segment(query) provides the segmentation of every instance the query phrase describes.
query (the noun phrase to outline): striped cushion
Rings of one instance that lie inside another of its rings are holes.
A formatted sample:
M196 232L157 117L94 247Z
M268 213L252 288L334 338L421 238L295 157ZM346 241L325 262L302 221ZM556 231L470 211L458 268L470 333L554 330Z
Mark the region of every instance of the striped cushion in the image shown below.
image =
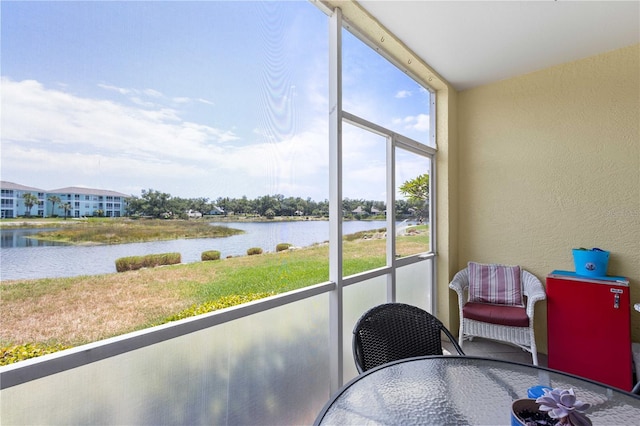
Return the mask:
M481 264L473 262L468 262L469 282L469 302L476 302L515 306L523 306L521 282L521 271L519 266L510 266L495 264Z

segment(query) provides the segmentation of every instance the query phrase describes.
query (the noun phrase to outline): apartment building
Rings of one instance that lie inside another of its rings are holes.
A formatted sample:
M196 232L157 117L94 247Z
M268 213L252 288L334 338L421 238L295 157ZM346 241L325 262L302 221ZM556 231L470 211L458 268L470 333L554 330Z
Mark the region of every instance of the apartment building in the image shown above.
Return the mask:
M42 217L61 216L67 215L76 218L90 216L121 217L125 215L125 200L129 195L113 191L99 189L76 187L68 187L50 190L46 190L6 181L0 181L1 196L0 201L2 218L14 218L24 216ZM38 201L29 210L25 202L24 195L28 193L34 195ZM60 198L55 202L50 201L53 196ZM64 205L69 205L68 211L65 210Z

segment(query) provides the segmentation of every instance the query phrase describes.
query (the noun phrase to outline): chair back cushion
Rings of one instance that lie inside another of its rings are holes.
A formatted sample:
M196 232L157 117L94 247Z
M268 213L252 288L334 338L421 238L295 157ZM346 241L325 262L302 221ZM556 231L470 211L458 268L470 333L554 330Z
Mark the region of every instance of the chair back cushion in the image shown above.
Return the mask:
M469 302L475 302L514 306L523 306L521 278L521 270L519 266L511 266L496 264L482 264L474 262L468 262L469 282Z

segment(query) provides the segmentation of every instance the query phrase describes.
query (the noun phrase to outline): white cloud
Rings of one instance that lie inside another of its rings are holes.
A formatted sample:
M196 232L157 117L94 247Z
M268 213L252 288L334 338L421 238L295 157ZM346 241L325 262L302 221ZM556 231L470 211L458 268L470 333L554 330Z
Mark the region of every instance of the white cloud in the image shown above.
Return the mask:
M402 99L402 98L406 98L412 96L412 92L407 90L401 90L396 93L395 98Z
M117 153L123 148L155 152L159 151L175 142L175 137L181 136L185 138L185 143L193 148L205 142L222 142L238 139L231 132L184 121L176 110L169 108L143 109L127 106L110 101L83 98L55 90L46 89L38 82L26 80L21 82L16 82L3 78L2 83L3 108L2 123L3 130L2 135L3 141L48 141L58 144L71 146L77 144L97 147ZM188 156L184 153L177 153L173 155Z
M193 164L201 164L205 158L222 154L219 145L239 139L233 132L185 121L179 115L177 111L167 108L155 109L143 109L126 106L110 101L82 98L56 90L47 89L35 81L16 82L2 78L3 111L2 118L2 160L10 159L27 167L35 156L40 168L55 167L66 165L72 170L92 173L82 165L94 164L99 152L105 166L110 163L127 166L122 169L131 173L135 170L147 170L155 164L171 164L193 169ZM121 169L110 165L111 169Z
M402 118L397 118L393 119L393 123L399 125L403 125L405 129L418 131L421 132L428 132L430 128L430 116L427 114L419 114L415 116L409 116Z
M168 102L180 105L192 103L198 103L210 105L214 105L214 102L201 98L194 99L189 97L179 96L168 98L161 92L157 90L149 88L143 89L125 88L103 83L101 83L97 86L108 91L112 91L120 94L124 96L129 96L129 100L134 104L149 108L155 107L158 102Z
M280 180L289 180L294 177L301 178L318 173L328 168L328 148L327 143L328 137L326 128L321 120L317 120L312 128L276 142L264 141L236 148L225 148L225 154L216 161L222 168L240 170L245 174L256 178L265 177L276 178ZM255 130L260 135L263 131Z
M123 95L129 94L130 90L129 89L121 88L116 86L104 84L100 83L102 84L98 84L98 87L102 88L106 90L113 91L117 92Z
M156 90L152 89L145 89L142 91L145 95L156 98L160 98L164 95L160 92Z
M130 101L136 105L137 105L148 108L152 108L156 106L156 104L152 102L146 101L141 98L137 96L133 96L129 98Z
M318 176L327 176L328 164L327 129L323 119L316 118L311 127L281 139L258 137L255 143L235 145L239 138L233 130L217 128L184 120L178 111L170 108L129 106L112 101L84 98L55 89L48 89L37 81L27 80L18 82L2 78L2 149L3 177L35 186L51 188L68 186L70 181L81 181L85 186L105 188L129 193L126 188L154 188L180 196L213 196L212 191L225 196L255 196L278 192L283 194L287 188L314 188L315 192L290 194L297 196L313 196L320 192L325 195L329 177L318 182ZM136 90L105 86L109 90L129 94ZM41 182L32 181L37 174ZM20 180L30 175L28 182Z
M430 128L430 116L426 114L419 114L416 118L414 128L419 131L426 132L428 132Z

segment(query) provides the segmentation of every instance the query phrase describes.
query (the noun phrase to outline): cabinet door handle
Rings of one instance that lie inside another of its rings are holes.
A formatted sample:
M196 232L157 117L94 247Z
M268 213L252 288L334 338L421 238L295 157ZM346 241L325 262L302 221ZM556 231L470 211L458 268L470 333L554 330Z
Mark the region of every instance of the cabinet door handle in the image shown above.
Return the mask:
M614 309L619 309L620 305L620 296L619 294L615 294L614 297Z

